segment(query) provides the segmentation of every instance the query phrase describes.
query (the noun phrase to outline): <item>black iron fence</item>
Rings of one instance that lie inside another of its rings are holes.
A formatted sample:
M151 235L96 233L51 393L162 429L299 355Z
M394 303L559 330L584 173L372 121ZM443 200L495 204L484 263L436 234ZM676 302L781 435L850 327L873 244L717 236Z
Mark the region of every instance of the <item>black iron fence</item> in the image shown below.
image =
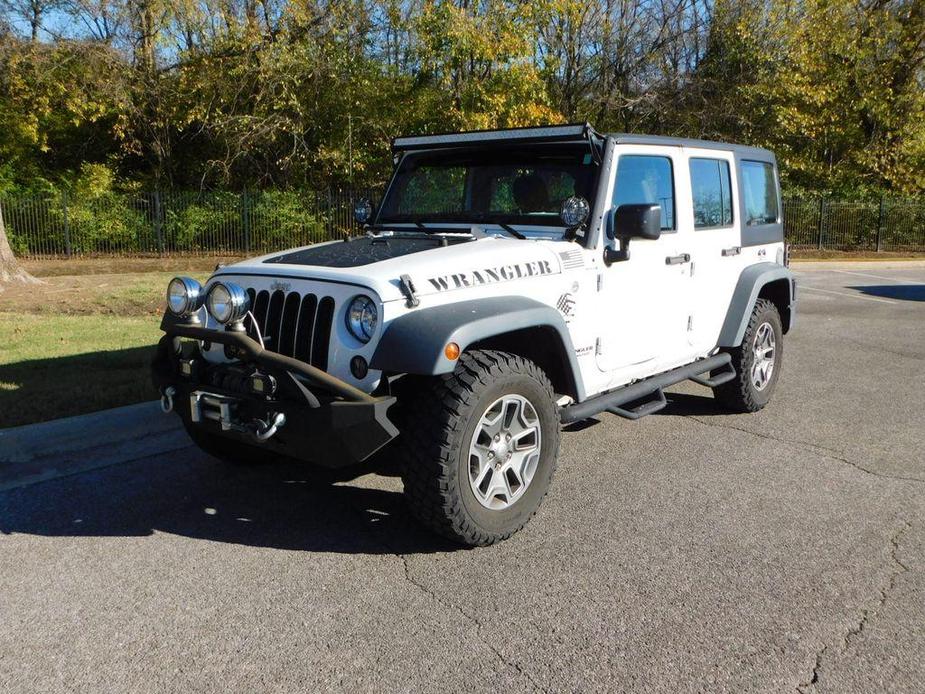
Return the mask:
M109 193L88 197L60 194L49 196L0 195L0 205L13 252L26 259L99 255L253 255L340 237L354 230L353 200L361 195L372 196L369 191L357 192L339 191L315 192L262 191L258 192L153 192L134 194ZM873 251L925 251L925 199L883 199L871 201L852 201L829 198L789 198L784 201L785 234L793 248Z
M250 191L241 193L221 192L156 192L133 194L108 194L81 198L63 193L55 196L0 196L0 204L9 240L15 254L25 258L44 258L101 255L251 255L338 238L354 229L353 206L354 197L370 193L324 192Z
M854 201L825 198L784 199L785 236L794 249L826 249L852 251L894 252L925 251L925 199L898 199L886 197L871 201Z

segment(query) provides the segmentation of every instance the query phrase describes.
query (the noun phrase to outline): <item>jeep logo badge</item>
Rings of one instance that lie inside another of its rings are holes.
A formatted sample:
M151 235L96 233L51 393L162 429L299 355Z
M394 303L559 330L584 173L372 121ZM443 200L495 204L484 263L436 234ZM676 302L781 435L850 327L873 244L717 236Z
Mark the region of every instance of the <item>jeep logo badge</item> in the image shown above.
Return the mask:
M291 289L291 284L287 282L274 281L270 286L271 291L280 291L287 292Z

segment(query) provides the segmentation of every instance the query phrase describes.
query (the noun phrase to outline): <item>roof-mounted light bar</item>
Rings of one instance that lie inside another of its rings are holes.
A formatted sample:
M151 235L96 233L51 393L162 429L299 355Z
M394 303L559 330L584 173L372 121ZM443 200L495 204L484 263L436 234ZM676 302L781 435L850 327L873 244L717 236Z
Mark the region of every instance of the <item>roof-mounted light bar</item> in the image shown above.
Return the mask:
M534 142L587 143L598 147L603 145L603 136L596 132L589 123L546 126L464 132L402 137L394 138L392 147L394 153L415 149L432 149L461 147L471 145L491 145L522 144Z

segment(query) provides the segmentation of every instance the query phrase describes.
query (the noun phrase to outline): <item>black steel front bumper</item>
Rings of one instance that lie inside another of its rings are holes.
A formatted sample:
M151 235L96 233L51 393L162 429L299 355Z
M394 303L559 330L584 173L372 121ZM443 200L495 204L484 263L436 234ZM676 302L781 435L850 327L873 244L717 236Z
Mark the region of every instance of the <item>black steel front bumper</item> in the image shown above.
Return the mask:
M187 427L260 446L275 452L328 467L341 467L363 461L398 435L398 430L388 417L388 410L396 402L393 396L372 396L310 364L263 349L260 344L243 333L206 329L165 319L161 326L165 332L152 365L152 382L162 396L170 392L170 398L162 400L178 413ZM235 362L214 364L203 359L198 341L222 344L228 354L236 358ZM281 419L276 415L283 415L285 423L264 441L257 438L259 424ZM272 378L276 386L272 393L258 393L250 386L255 375Z

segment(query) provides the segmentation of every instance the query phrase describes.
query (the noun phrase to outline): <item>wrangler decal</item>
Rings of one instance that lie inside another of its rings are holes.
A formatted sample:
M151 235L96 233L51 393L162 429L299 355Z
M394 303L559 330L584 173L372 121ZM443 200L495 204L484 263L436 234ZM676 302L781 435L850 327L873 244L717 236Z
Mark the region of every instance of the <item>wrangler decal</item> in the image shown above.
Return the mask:
M545 260L538 260L477 270L473 270L430 278L428 280L436 290L443 291L513 280L535 276L553 274L553 270L549 262Z

